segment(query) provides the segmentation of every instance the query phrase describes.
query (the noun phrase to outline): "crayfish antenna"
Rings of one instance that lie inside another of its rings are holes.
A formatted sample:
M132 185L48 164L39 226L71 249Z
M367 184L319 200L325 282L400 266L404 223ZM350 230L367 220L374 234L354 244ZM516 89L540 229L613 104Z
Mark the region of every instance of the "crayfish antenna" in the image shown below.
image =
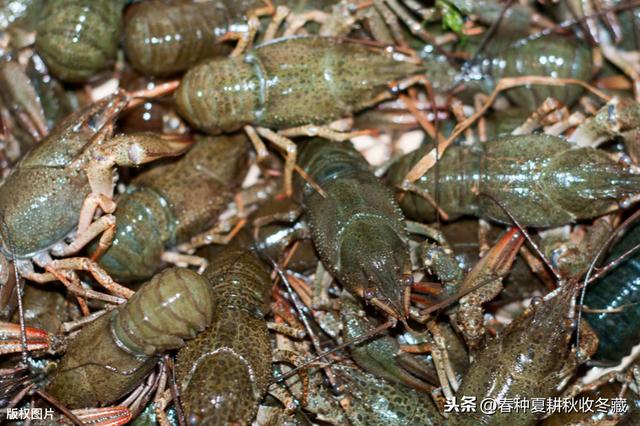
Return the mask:
M502 209L524 236L536 253L545 264L552 273L554 277L558 282L562 282L563 278L556 268L554 267L552 263L533 240L528 232L523 225L519 222L502 202L492 195L487 193L482 192L478 196L484 196L490 199Z
M497 274L488 278L473 286L454 295L448 297L424 309L420 313L421 317L425 317L430 314L434 312L447 307L453 304L466 295L484 286L494 282L497 280L501 280L509 274L507 273L503 274Z
M390 316L388 321L378 326L369 332L348 340L337 346L327 351L322 351L318 341L312 337L312 341L318 354L314 357L277 378L275 382L281 382L296 374L316 362L325 358L329 355L349 346L363 342L380 334L386 330L394 327L398 321L394 316ZM314 336L309 323L298 298L294 297L295 293L292 288L285 274L277 263L270 257L266 253L259 251L259 254L270 263L287 288L287 291L291 294L295 307L299 314L309 336ZM329 379L335 388L335 379L331 373ZM406 319L402 322L406 323Z
M323 352L277 378L275 382L281 382L294 375L303 369L329 355L352 345L358 344L370 339L380 334L384 331L393 327L397 324L397 320L391 317L388 321L380 325L368 332L352 339L346 341L335 347Z
M486 32L482 39L480 44L474 55L470 61L471 64L476 63L488 44L495 35L508 10L513 4L515 0L507 0L504 4L496 21L492 23L492 24Z
M17 291L17 296L20 329L21 349L22 362L25 366L29 365L29 360L26 327L24 313L23 299L24 291L24 281L22 281L20 276L16 267L16 254L15 244L10 234L9 228L2 213L0 213L0 224L1 228L0 235L2 237L2 241L6 242L7 248L9 252L14 274L15 284Z

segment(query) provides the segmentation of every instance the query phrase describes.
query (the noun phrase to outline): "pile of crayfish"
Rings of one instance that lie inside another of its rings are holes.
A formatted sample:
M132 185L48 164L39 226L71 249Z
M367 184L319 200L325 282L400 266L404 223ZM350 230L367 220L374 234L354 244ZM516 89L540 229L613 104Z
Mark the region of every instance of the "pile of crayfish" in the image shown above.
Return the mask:
M0 0L0 423L15 425L425 425L640 425L640 57L640 0Z

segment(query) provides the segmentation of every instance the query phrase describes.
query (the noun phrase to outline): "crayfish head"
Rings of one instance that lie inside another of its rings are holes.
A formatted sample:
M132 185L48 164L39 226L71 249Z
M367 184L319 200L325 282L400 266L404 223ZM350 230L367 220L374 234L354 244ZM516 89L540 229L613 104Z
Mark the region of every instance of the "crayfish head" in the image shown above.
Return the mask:
M590 148L578 148L567 150L554 156L549 163L547 170L541 180L541 187L545 188L546 195L565 210L569 212L577 219L586 219L600 216L617 208L619 203L640 193L640 175L626 166L612 159L603 151Z
M340 273L343 283L352 294L357 294L398 320L403 320L408 317L408 313L404 306L404 296L406 287L412 285L410 256L405 240L390 227L386 226L371 226L367 224L362 223L352 225L344 237L341 252L341 264Z

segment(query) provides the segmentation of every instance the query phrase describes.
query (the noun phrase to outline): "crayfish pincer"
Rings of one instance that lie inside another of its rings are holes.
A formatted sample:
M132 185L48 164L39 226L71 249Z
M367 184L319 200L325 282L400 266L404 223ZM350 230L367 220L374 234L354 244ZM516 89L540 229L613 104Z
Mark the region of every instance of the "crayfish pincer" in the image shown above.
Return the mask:
M353 294L363 297L393 317L400 319L407 318L407 310L404 302L403 291L408 291L412 283L411 266L405 220L391 192L371 171L365 158L350 144L314 139L301 144L300 165L310 177L326 194L321 193L309 183L300 180L296 191L301 198L309 223L314 244L323 263L338 280Z
M84 328L70 343L64 356L46 389L57 399L70 408L93 407L112 403L130 391L152 370L161 354L184 345L184 340L192 338L210 324L212 316L212 288L208 281L193 271L182 268L172 268L157 275L130 298L127 303L115 310L102 316Z
M19 162L8 177L0 184L0 212L3 223L1 253L16 256L16 266L25 278L43 282L56 280L49 275L35 273L30 260L35 259L41 264L57 264L54 268L72 270L85 268L86 264L73 258L51 261L49 255L66 256L75 253L100 234L100 246L103 251L112 239L115 226L112 214L116 207L112 199L114 190L113 169L116 165L135 166L166 156L173 156L183 153L191 144L167 140L155 134L143 133L110 137L113 122L117 115L133 100L128 93L119 92L69 116ZM68 244L63 240L77 228L77 233L72 243ZM94 221L94 214L98 208L108 214ZM89 269L95 273L95 264ZM99 272L95 279L101 280Z

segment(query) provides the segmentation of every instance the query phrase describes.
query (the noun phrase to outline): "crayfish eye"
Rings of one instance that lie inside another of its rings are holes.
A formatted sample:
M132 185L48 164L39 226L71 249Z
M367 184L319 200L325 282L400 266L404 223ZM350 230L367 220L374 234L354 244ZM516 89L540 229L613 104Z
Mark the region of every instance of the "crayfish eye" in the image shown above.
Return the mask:
M534 296L531 300L531 305L532 307L536 307L540 306L544 303L544 299L542 297L538 296Z
M409 274L407 274L403 276L402 280L402 284L405 286L412 286L414 283L413 275Z
M619 205L621 209L626 209L630 207L632 203L632 199L630 197L626 197L619 202Z
M629 155L625 154L621 155L618 161L621 164L628 167L632 165L633 163L633 161Z
M336 378L336 382L335 385L330 386L332 392L334 396L338 397L344 395L346 391L346 387L344 383L338 378Z
M374 297L374 293L371 289L367 288L363 290L363 297L365 300L369 300L373 298Z

